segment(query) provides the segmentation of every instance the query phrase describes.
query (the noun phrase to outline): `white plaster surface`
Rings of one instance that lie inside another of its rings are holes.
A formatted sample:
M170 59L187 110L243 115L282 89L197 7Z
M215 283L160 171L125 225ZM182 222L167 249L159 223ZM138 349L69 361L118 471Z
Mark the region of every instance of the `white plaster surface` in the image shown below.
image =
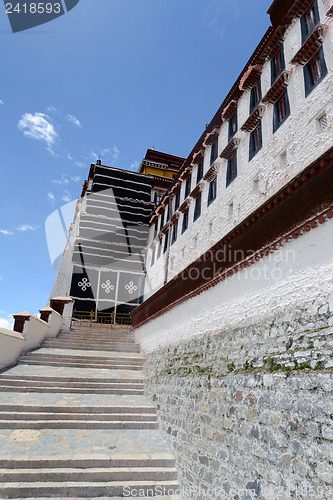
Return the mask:
M313 301L326 303L333 300L333 221L331 220L307 233L256 263L215 286L140 327L135 330L135 335L145 354L164 346L176 344L206 333L215 333L261 321L294 306L309 307Z
M0 369L4 368L11 365L17 360L23 349L25 341L23 336L19 333L4 328L0 328Z
M226 180L227 160L217 159L220 165L217 176L217 198L207 207L209 185L206 181L202 194L202 207L201 216L193 223L194 205L192 201L189 211L189 226L186 232L181 236L182 214L179 219L177 240L170 248L170 256L167 260L167 252L163 255L163 244L160 258L156 260L157 248L155 254L155 263L151 267L152 247L158 247L158 235L153 242L154 227L151 228L150 237L151 244L147 257L147 276L145 292L146 299L163 286L166 266L168 268L168 281L180 272L218 241L252 212L332 146L333 126L333 18L324 17L331 3L318 0L320 12L320 22L329 25L323 47L328 74L306 99L302 66L294 66L290 62L301 46L301 31L299 19L288 29L284 44L286 69L291 72L288 88L290 107L290 115L274 134L273 131L273 105L269 104L266 108L262 121L262 149L249 161L249 134L239 130L249 116L250 98L250 90L246 91L241 98L238 105L238 130L236 134L241 140L237 153L237 178L226 188ZM262 96L264 96L271 86L270 62L268 60L264 66L261 78ZM219 155L228 143L228 122L221 126L219 138ZM210 167L210 147L207 146L204 159L204 174ZM318 120L325 112L327 116L328 126L326 130L321 129ZM191 190L196 186L197 166L193 167ZM181 189L180 204L184 199L185 181ZM282 155L286 151L287 164L283 164Z

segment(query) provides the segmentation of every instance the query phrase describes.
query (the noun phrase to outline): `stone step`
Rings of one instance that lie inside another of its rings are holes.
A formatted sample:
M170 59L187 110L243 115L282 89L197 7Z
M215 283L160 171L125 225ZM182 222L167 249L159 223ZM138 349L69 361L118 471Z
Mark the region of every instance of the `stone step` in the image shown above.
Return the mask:
M27 387L23 385L10 386L8 385L2 384L0 379L0 392L28 392L51 393L70 393L75 394L79 393L90 394L97 394L130 395L143 395L145 390L135 389L128 389L88 388L84 387L80 388L74 388L76 387L69 388L65 387L41 386L40 385L32 386Z
M65 333L61 334L56 338L65 339L71 339L69 338L77 339L79 338L92 340L97 339L104 339L108 340L111 338L121 339L133 341L135 340L135 338L134 334L124 333L118 332L120 333L113 332L111 329L111 331L104 334L82 333Z
M8 458L0 459L0 468L5 469L17 469L62 468L98 468L134 467L164 467L171 468L175 466L175 458L169 453L158 453L148 456L147 454L121 455L113 455L107 458L100 458L93 455L85 456L79 458L75 457L65 458L67 457L58 458L52 455L45 457L22 459Z
M133 379L110 378L90 379L87 377L86 379L80 378L54 377L49 377L25 376L22 375L10 377L0 376L0 384L5 385L14 386L23 384L27 386L33 386L37 383L48 386L53 386L66 385L66 387L85 387L89 388L98 387L117 387L130 388L132 387L139 388L143 387L143 381L141 378Z
M174 468L142 467L132 468L134 467L124 467L104 468L55 468L21 469L17 470L13 469L0 469L0 482L18 482L22 481L27 482L37 481L39 482L50 481L54 482L71 481L99 482L118 481L125 481L129 479L132 481L158 481L173 480L177 478L177 472Z
M173 492L179 492L179 484L175 481L119 481L97 482L80 481L76 482L56 482L52 481L31 483L29 482L7 482L0 484L0 490L4 498L16 499L20 497L25 498L35 497L40 498L42 497L47 498L53 497L80 496L84 498L90 498L93 496L122 497L130 497L131 491L136 495L152 497L161 495L159 493L173 494Z
M120 364L123 363L137 364L141 366L145 363L143 358L127 357L123 356L113 357L86 356L82 355L82 356L77 355L77 356L70 355L69 358L71 362L79 361L88 362L101 363L106 364L115 362ZM51 354L44 353L32 352L24 355L21 359L37 359L54 360L65 361L69 357L66 355L49 353Z
M81 406L65 406L37 405L14 404L2 404L0 409L4 412L26 412L31 413L36 412L40 414L41 412L58 414L66 412L68 414L86 413L91 415L108 414L130 414L138 416L142 414L144 415L149 414L156 415L156 408L152 406L87 406L89 407Z
M66 419L48 421L44 420L4 420L0 415L0 429L80 429L155 429L159 428L157 422L142 421L138 421L130 420L132 421L106 420L91 420L87 421L83 420L64 420Z
M123 421L130 422L128 421L143 422L156 422L157 418L157 415L153 413L144 413L106 412L99 411L97 414L87 413L83 411L74 413L65 411L60 412L34 411L23 411L17 410L8 412L0 410L0 421L9 420L16 420L18 419L24 421L36 420L43 421L54 420L61 421L59 420L68 421L73 420L77 421L82 420L89 422L90 421Z
M37 365L67 367L77 367L84 368L87 366L87 362L74 361L72 362L67 360L61 361L53 360L49 360L45 358L41 359L21 358L19 362L21 364ZM126 370L142 371L143 369L142 365L137 364L133 365L128 363L116 364L116 362L108 364L98 363L93 362L88 364L90 368L95 368L119 370L127 369Z
M66 341L46 341L43 343L43 347L48 347L64 349L87 350L94 351L107 350L105 351L128 352L132 352L139 353L140 350L137 344L133 343L134 344L114 343L108 343L102 344L90 343L82 342L78 343Z

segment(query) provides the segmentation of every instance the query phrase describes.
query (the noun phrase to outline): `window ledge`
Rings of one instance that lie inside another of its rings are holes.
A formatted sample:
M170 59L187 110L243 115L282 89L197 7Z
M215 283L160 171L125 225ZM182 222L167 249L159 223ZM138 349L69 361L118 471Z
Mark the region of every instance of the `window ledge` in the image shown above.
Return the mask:
M180 212L178 211L174 213L170 220L171 225L172 225L176 224L180 217Z
M211 132L207 134L204 140L203 146L206 147L210 145L214 144L217 139L218 138L220 129L218 128L214 128Z
M273 104L279 100L282 96L284 93L286 88L287 88L290 76L290 71L284 70L261 101L265 104Z
M279 49L280 47L283 43L286 29L284 26L280 26L279 28L275 30L270 39L266 49L265 49L263 53L263 57L266 59L271 59L276 53Z
M224 109L222 113L222 121L228 121L234 114L237 109L237 101L232 99Z
M191 203L191 198L187 198L180 206L178 210L183 213L185 213L188 209Z
M242 131L247 132L252 132L259 124L264 114L266 107L265 105L261 104L259 104L249 117L241 128Z
M325 36L327 32L328 26L323 24L319 24L310 35L299 50L291 61L291 64L297 65L299 64L303 66L308 63L308 62L315 54L319 49L323 43Z
M239 87L240 90L246 90L250 89L257 83L262 72L263 65L258 65L254 65L250 66L243 76L240 82Z
M230 159L234 154L234 153L237 149L241 141L242 140L236 137L233 137L229 142L225 149L221 152L220 157L226 159Z
M206 182L201 181L193 190L190 194L190 197L196 199L199 197L204 187L205 183Z
M214 163L209 169L206 173L203 178L205 181L210 182L214 180L217 174L219 168L219 164L218 163Z

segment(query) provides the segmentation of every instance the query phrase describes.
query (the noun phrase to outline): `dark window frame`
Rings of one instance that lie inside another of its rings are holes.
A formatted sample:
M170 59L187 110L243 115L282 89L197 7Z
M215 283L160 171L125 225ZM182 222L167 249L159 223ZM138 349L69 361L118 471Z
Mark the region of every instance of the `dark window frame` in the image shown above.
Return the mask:
M252 132L251 132L249 140L249 161L251 161L254 156L261 150L262 146L262 126L260 121L258 125Z
M169 241L169 231L165 234L164 239L163 254L165 254L167 250Z
M284 93L280 99L274 103L273 110L273 133L275 133L278 129L287 119L290 115L290 107L288 94L287 89L286 89ZM284 109L284 115L282 118L281 114Z
M211 146L210 163L211 164L213 164L216 159L217 159L218 155L218 139L216 139L216 140Z
M325 77L328 73L327 67L325 59L323 47L321 46L318 51L311 59L303 68L304 83L305 89L305 98L309 95ZM314 63L317 62L316 66L320 73L318 78L315 78L314 70Z
M182 234L186 231L188 227L189 215L189 211L188 209L184 212L183 216L182 227Z
M237 177L237 152L236 150L234 156L229 159L227 165L226 185L227 188Z
M202 193L200 193L198 197L195 200L195 205L194 209L193 222L194 222L200 217L201 213L201 207Z
M300 18L301 25L302 45L304 43L319 23L320 19L319 10L317 0L314 0L312 6L308 9L306 13L302 15L301 20Z
M174 207L175 211L179 208L180 202L180 190L178 190L175 195L175 203Z
M275 55L271 60L271 83L273 86L273 84L285 69L285 68L284 45L282 43Z
M215 176L215 177L209 184L208 197L207 206L208 206L216 199L217 193L217 176Z
M197 169L197 184L199 183L203 176L203 160L198 164Z
M172 230L172 237L171 244L173 244L177 241L178 231L178 221L175 221L177 222L173 225Z
M261 78L260 76L256 84L251 88L250 103L250 115L256 108L260 102L262 98L261 85Z
M237 109L236 109L232 117L229 119L228 124L228 139L229 141L233 138L236 133L238 129L238 118Z
M184 198L186 199L189 195L191 191L191 185L192 175L191 175L186 179L185 184L185 189Z
M162 228L163 228L164 224L165 211L163 211L162 215L161 213L160 228L160 232Z

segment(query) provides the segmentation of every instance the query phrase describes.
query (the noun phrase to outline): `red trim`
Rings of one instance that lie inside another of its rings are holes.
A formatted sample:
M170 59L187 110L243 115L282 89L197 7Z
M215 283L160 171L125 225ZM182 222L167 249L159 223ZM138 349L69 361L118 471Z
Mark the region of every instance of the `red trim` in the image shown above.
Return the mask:
M183 213L185 213L188 209L190 205L191 201L190 197L189 199L188 197L180 206L178 210Z
M237 108L238 102L238 100L231 100L224 109L222 113L222 120L227 121L233 116Z
M25 321L30 321L30 316L28 316L14 315L15 322L14 323L13 331L15 331L19 333L22 333L24 328Z
M190 194L190 197L197 199L200 195L203 189L204 183L199 183L192 191Z
M209 182L210 182L216 177L219 166L220 165L214 164L213 164L206 173L203 178L205 180Z
M260 207L204 254L149 298L133 312L133 326L137 327L166 312L172 308L214 286L225 278L254 263L287 242L298 237L325 222L333 217L333 148L298 175L264 204ZM228 262L219 260L220 252L230 251L230 258ZM242 260L238 257L240 252L248 258ZM193 279L193 271L197 277Z

